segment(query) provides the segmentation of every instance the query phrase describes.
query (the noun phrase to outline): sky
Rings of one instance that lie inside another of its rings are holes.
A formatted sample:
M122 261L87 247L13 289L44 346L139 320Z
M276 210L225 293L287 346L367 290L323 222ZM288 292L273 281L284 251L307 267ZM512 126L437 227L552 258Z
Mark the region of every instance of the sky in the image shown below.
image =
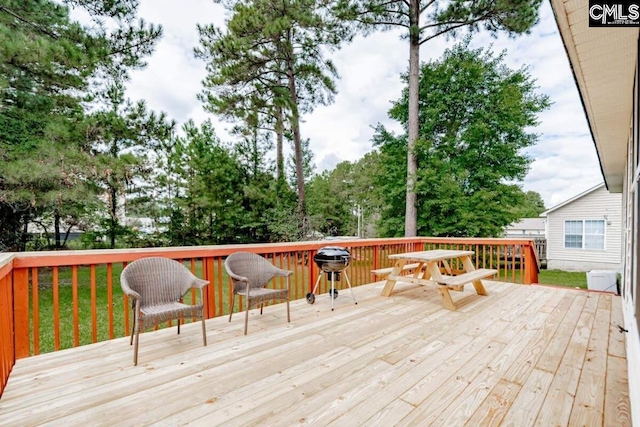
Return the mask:
M596 152L565 51L561 41L549 2L543 2L540 11L540 21L528 35L513 40L501 35L497 38L485 33L475 34L471 44L474 48L491 46L494 52L506 51L505 63L513 70L526 66L537 83L539 92L549 95L552 107L539 115L539 125L531 131L539 135L539 142L525 152L534 159L522 186L524 191L532 190L541 194L548 209L598 184L603 181ZM408 68L408 41L401 39L402 31L374 32L367 37L359 37L330 55L340 75L335 100L330 106L320 106L302 118L301 136L310 140L317 172L332 168L342 160L356 161L372 149L373 128L378 122L398 132L402 129L386 115L392 103L400 97L403 85L399 76ZM146 68L133 73L127 95L133 100L145 99L150 109L165 112L180 124L192 118L197 124L208 118L216 125L216 131L224 141L231 124L219 121L212 114L205 112L196 95L203 89L201 83L206 74L204 62L194 57L193 48L199 44L196 23L224 26L226 11L211 0L140 0L139 15L147 21L163 26L164 34ZM423 44L421 51L421 62L439 58L447 47L456 42L442 37Z

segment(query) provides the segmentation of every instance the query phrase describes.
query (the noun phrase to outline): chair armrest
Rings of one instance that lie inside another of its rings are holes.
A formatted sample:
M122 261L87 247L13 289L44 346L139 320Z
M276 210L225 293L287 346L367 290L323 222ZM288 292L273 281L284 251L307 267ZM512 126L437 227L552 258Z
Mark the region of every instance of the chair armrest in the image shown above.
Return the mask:
M248 283L249 281L250 280L246 277L238 275L227 270L227 273L229 277L235 281L243 282Z
M126 281L126 280L121 279L121 286L123 293L128 296L127 297L136 299L140 299L140 297L141 297L139 293L131 289Z
M285 277L287 278L286 282L287 290L290 290L290 277L293 273L293 271L288 270L280 269L274 266L273 265L273 270L274 276L272 277Z
M287 277L293 274L293 271L281 269L274 267L274 275L277 276L283 277Z
M192 283L191 288L195 288L202 289L210 283L208 280L201 279L194 276L193 282Z

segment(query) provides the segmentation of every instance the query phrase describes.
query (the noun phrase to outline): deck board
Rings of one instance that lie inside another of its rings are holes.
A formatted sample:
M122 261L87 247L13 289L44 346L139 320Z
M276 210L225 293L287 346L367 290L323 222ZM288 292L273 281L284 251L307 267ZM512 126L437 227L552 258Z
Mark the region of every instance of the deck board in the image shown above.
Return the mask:
M291 302L291 323L287 324L284 305L267 306L262 317L257 310L250 312L249 335L243 336L243 317L209 319L206 324L208 347L202 346L199 324L186 324L178 336L173 328L142 334L138 367L134 367L128 337L19 360L14 368L0 402L0 426L29 425L142 426L146 425L241 426L345 426L430 425L435 426L630 425L624 337L616 327L622 320L620 296L557 287L529 286L487 281L488 296L477 296L472 289L453 294L458 311L444 310L437 289L398 282L391 297L381 297L382 282L356 288L357 306L346 292L335 300L336 311L330 311L328 294L318 295L314 306L303 300Z

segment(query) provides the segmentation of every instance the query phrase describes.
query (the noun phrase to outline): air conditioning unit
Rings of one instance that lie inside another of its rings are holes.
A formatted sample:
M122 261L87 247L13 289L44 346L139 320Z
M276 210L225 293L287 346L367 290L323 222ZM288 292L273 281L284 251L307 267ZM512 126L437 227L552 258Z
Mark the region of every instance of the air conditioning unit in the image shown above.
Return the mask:
M589 290L595 290L599 291L610 292L618 294L619 292L617 284L617 272L612 270L592 270L587 273L587 286Z

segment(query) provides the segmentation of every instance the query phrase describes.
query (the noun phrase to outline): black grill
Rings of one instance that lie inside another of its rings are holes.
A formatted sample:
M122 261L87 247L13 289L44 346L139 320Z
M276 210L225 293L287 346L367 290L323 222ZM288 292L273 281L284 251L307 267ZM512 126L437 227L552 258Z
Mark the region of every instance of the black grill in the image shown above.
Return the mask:
M333 312L334 306L334 301L338 296L338 291L335 287L335 281L340 281L341 272L346 269L349 265L351 258L349 251L343 247L329 246L320 248L314 256L314 261L320 270L327 274L327 278L331 283L331 289L328 291L331 298L331 309ZM306 299L309 304L314 304L315 300L315 293L320 283L322 273L320 273L317 279L312 292L306 294ZM357 304L346 270L344 274L354 303Z
M349 265L351 257L349 251L342 247L324 247L319 249L314 257L314 261L318 267L325 273L339 272L347 268Z

